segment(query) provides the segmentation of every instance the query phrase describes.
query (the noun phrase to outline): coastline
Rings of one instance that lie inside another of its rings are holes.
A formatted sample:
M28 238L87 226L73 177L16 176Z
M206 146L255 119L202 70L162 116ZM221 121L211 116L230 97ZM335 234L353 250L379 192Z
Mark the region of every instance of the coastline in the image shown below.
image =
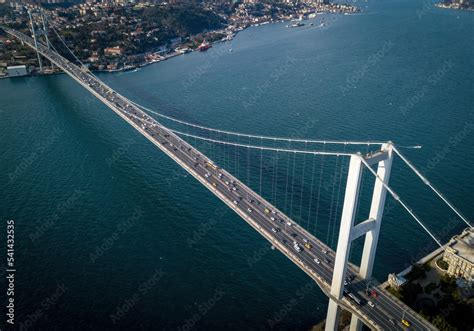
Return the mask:
M474 7L463 7L458 3L449 3L449 4L442 2L441 2L434 5L435 7L445 9L450 9L466 11L474 11Z
M197 51L205 51L209 48L218 43L232 41L235 36L240 32L250 27L255 27L275 23L288 23L287 27L300 27L305 25L317 27L322 27L326 25L323 18L318 26L314 21L310 23L302 23L305 21L310 21L323 14L329 14L346 15L360 13L360 8L349 5L332 6L323 8L319 8L314 11L301 11L288 15L283 16L259 19L255 19L252 21L235 21L224 28L208 31L203 35L200 34L189 37L187 42L174 45L170 49L150 51L145 53L129 55L141 58L136 63L130 64L124 64L120 67L116 64L106 64L107 68L98 68L92 64L91 72L100 73L117 73L130 71L135 72L146 66L171 59L177 56ZM26 76L49 75L59 73L62 70L51 70L47 72L39 72L38 68L31 66L30 71ZM201 46L196 46L196 41L202 39L210 46L205 49L201 49ZM81 61L90 68L91 64L86 60ZM212 39L218 34L217 39L206 42L206 38ZM0 77L1 78L16 78L5 75Z
M240 27L236 29L230 30L230 32L224 32L227 30L221 30L209 31L212 33L223 33L228 35L226 36L233 35L230 39L223 38L208 43L212 46L220 43L231 41L238 33L243 31L251 27L259 27L263 25L273 24L278 23L290 23L296 21L296 19L279 19L277 20L268 20ZM108 70L107 69L101 70L92 70L92 72L111 73L123 72L136 70L146 66L165 61L178 56L198 51L200 50L196 48L194 49L189 49L189 51L185 52L174 51L161 57L159 60L145 61L138 64L132 68L125 67L116 69ZM355 14L360 13L360 8L355 11L342 11L334 13L330 11L318 12L318 16L324 14L335 14L342 15ZM319 25L313 27L324 27L324 21ZM305 18L302 22L311 20L313 18ZM312 23L308 25L312 27ZM291 27L288 24L287 27Z

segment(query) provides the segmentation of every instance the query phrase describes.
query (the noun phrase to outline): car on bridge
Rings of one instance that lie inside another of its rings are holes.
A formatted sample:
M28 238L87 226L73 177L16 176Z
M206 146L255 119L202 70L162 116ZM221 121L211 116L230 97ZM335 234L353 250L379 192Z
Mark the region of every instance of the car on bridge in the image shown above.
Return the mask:
M294 248L297 252L301 252L302 250L302 249L297 242L293 242L293 246Z

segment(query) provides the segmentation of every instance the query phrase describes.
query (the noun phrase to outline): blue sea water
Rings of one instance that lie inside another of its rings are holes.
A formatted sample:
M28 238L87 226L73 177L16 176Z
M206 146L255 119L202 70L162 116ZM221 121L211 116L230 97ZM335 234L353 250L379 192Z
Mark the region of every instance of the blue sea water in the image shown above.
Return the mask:
M255 330L277 329L304 330L324 318L328 300L306 275L266 243L258 234L162 153L64 74L50 77L30 77L0 81L0 150L1 220L14 219L16 231L16 326L31 330L107 329ZM205 53L191 53L133 72L99 75L105 82L139 103L181 119L221 129L280 136L357 140L391 140L401 145L423 144L423 148L402 150L471 220L474 213L473 200L474 179L472 175L474 114L473 74L473 12L436 9L429 1L362 1L360 15L319 15L314 25L291 30L282 23L253 27L239 33L231 43L219 43ZM437 246L399 206L389 208L384 218L374 274L381 280L432 250ZM436 236L444 241L464 227L397 159L391 183L416 210ZM317 27L324 17L325 27Z

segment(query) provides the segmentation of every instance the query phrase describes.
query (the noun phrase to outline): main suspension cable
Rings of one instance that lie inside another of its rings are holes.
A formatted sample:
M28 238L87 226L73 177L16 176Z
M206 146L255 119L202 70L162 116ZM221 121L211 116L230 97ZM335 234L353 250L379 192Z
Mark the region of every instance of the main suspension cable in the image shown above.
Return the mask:
M273 140L291 142L325 144L353 145L381 145L385 143L380 141L349 141L327 140L308 139L283 137L248 134L232 131L222 130L208 127L180 120L175 118L152 110L128 99L127 100L131 103L137 107L147 112L154 114L158 116L172 121L178 123L207 131L217 132L234 136L239 136L258 139L267 140Z

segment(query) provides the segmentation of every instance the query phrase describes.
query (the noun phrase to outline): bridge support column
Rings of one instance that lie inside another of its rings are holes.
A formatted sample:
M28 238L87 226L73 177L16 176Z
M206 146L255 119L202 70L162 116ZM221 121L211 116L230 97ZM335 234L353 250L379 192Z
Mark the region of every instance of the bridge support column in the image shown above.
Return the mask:
M365 240L360 267L360 276L366 279L371 278L381 224L383 214L387 191L381 182L376 177L373 192L371 206L369 214L369 218L375 219L375 225L372 230L367 232L365 236ZM378 163L377 175L388 185L393 157L393 153L391 144L385 144L381 147L386 150L388 154L388 157Z
M340 229L333 275L331 287L331 295L338 300L343 297L344 282L347 266L351 244L351 231L353 228L358 201L361 176L363 168L363 165L359 156L351 156L347 181L343 208L342 212ZM336 331L339 323L339 308L335 300L330 299L327 315L325 331Z
M351 320L350 327L350 331L358 331L362 330L363 323L361 321L356 315L352 315Z
M384 208L387 190L383 185L380 180L376 178L373 191L371 206L369 214L369 218L375 221L374 227L366 233L359 274L364 279L369 279L371 278L381 224ZM392 145L390 143L382 145L382 149L386 151L388 155L386 159L378 162L377 174L384 183L388 184L392 165L393 155ZM362 324L360 320L353 314L351 322L351 331L357 331L361 330Z
M341 310L336 301L331 298L330 297L329 302L327 314L325 325L325 331L334 331L338 329L340 314Z
M32 32L35 45L35 49L37 56L38 61L40 70L40 72L43 72L42 64L40 55L38 51L38 45L37 41L35 28L34 23L30 10L28 10L28 14L30 19L31 26L31 30Z

